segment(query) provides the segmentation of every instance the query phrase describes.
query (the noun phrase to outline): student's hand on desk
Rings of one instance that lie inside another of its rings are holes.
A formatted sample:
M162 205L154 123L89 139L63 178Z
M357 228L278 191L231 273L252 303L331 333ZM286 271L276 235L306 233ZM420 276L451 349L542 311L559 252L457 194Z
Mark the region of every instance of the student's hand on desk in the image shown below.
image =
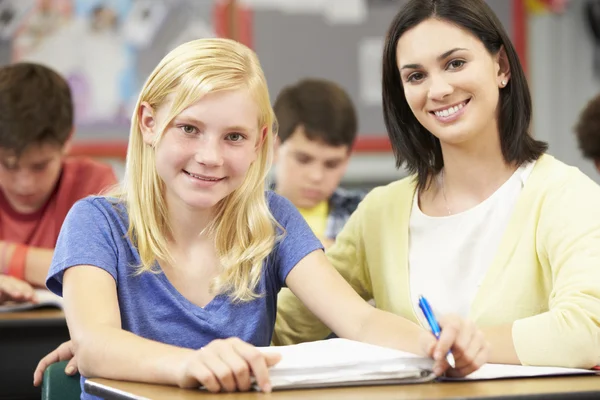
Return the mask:
M0 275L0 304L7 301L25 302L36 301L34 289L30 284L26 282L7 275Z
M237 390L246 391L251 388L251 376L254 376L258 385L263 392L271 392L268 368L278 363L282 356L277 353L262 353L255 347L237 338L229 338L221 340L214 340L206 346L186 357L182 365L179 386L183 388L192 388L201 385L211 392L225 391L232 392Z
M34 386L39 386L42 382L44 372L48 367L50 365L56 362L70 360L65 369L65 373L68 375L73 375L77 373L78 369L76 359L74 356L73 345L72 341L66 341L50 353L40 360L34 373Z
M438 321L442 331L438 341L429 331L422 341L427 354L435 360L434 367L434 373L439 376L446 372L451 376L463 377L479 369L482 365L486 363L489 355L489 346L481 330L477 328L473 322L466 320L454 315L442 316ZM446 355L450 349L456 364L456 368L450 368L446 360Z

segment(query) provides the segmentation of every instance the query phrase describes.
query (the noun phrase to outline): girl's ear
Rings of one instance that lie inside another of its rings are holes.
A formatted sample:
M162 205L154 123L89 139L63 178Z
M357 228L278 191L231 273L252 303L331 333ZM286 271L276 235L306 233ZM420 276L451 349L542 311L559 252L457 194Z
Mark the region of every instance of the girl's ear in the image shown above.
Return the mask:
M503 88L507 86L511 76L510 65L508 57L503 45L498 52L496 56L496 62L498 65L497 80L499 88Z
M257 142L255 149L257 153L259 153L258 152L264 143L266 139L268 133L268 129L267 126L264 126L261 130L259 135L259 139Z
M142 102L138 110L138 119L139 127L143 137L144 142L152 147L155 143L156 135L156 128L157 124L156 119L156 113L154 109L146 102Z

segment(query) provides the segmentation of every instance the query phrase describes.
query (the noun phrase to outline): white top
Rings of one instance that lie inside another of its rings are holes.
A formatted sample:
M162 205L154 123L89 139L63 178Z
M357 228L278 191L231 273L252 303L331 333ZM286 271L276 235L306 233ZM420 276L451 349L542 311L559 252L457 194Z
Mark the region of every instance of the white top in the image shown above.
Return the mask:
M428 300L438 316L450 313L457 314L464 318L468 317L471 304L494 257L520 193L536 162L532 162L519 167L510 178L488 198L473 208L450 216L438 217L426 216L419 208L417 192L415 194L409 224L409 263L411 296L417 315L422 315L418 306L418 298L421 294Z

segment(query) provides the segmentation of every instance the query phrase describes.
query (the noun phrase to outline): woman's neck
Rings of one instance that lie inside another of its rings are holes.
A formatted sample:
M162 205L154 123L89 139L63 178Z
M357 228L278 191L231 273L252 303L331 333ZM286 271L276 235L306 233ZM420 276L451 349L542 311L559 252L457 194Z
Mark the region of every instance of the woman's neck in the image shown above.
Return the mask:
M432 184L419 195L420 207L424 213L434 216L443 216L463 212L479 204L492 195L516 171L516 166L506 163L502 153L498 135L491 135L486 138L482 136L479 143L474 143L454 145L445 143L441 144L444 163L444 167L440 174L432 179Z
M473 198L477 198L481 201L483 201L499 188L516 171L516 166L506 163L500 149L493 151L485 151L469 152L462 149L443 149L444 163L444 167L440 177L441 182L444 186L446 192L451 191L456 194Z

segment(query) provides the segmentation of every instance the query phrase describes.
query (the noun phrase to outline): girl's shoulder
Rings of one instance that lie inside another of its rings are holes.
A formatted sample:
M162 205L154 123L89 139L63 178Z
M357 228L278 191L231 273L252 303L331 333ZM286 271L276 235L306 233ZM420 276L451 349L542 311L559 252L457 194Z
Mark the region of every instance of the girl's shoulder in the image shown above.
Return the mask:
M76 202L69 212L70 218L81 219L90 219L98 221L98 218L105 219L108 224L113 225L128 226L128 215L126 206L122 201L114 197L98 196L88 196Z

